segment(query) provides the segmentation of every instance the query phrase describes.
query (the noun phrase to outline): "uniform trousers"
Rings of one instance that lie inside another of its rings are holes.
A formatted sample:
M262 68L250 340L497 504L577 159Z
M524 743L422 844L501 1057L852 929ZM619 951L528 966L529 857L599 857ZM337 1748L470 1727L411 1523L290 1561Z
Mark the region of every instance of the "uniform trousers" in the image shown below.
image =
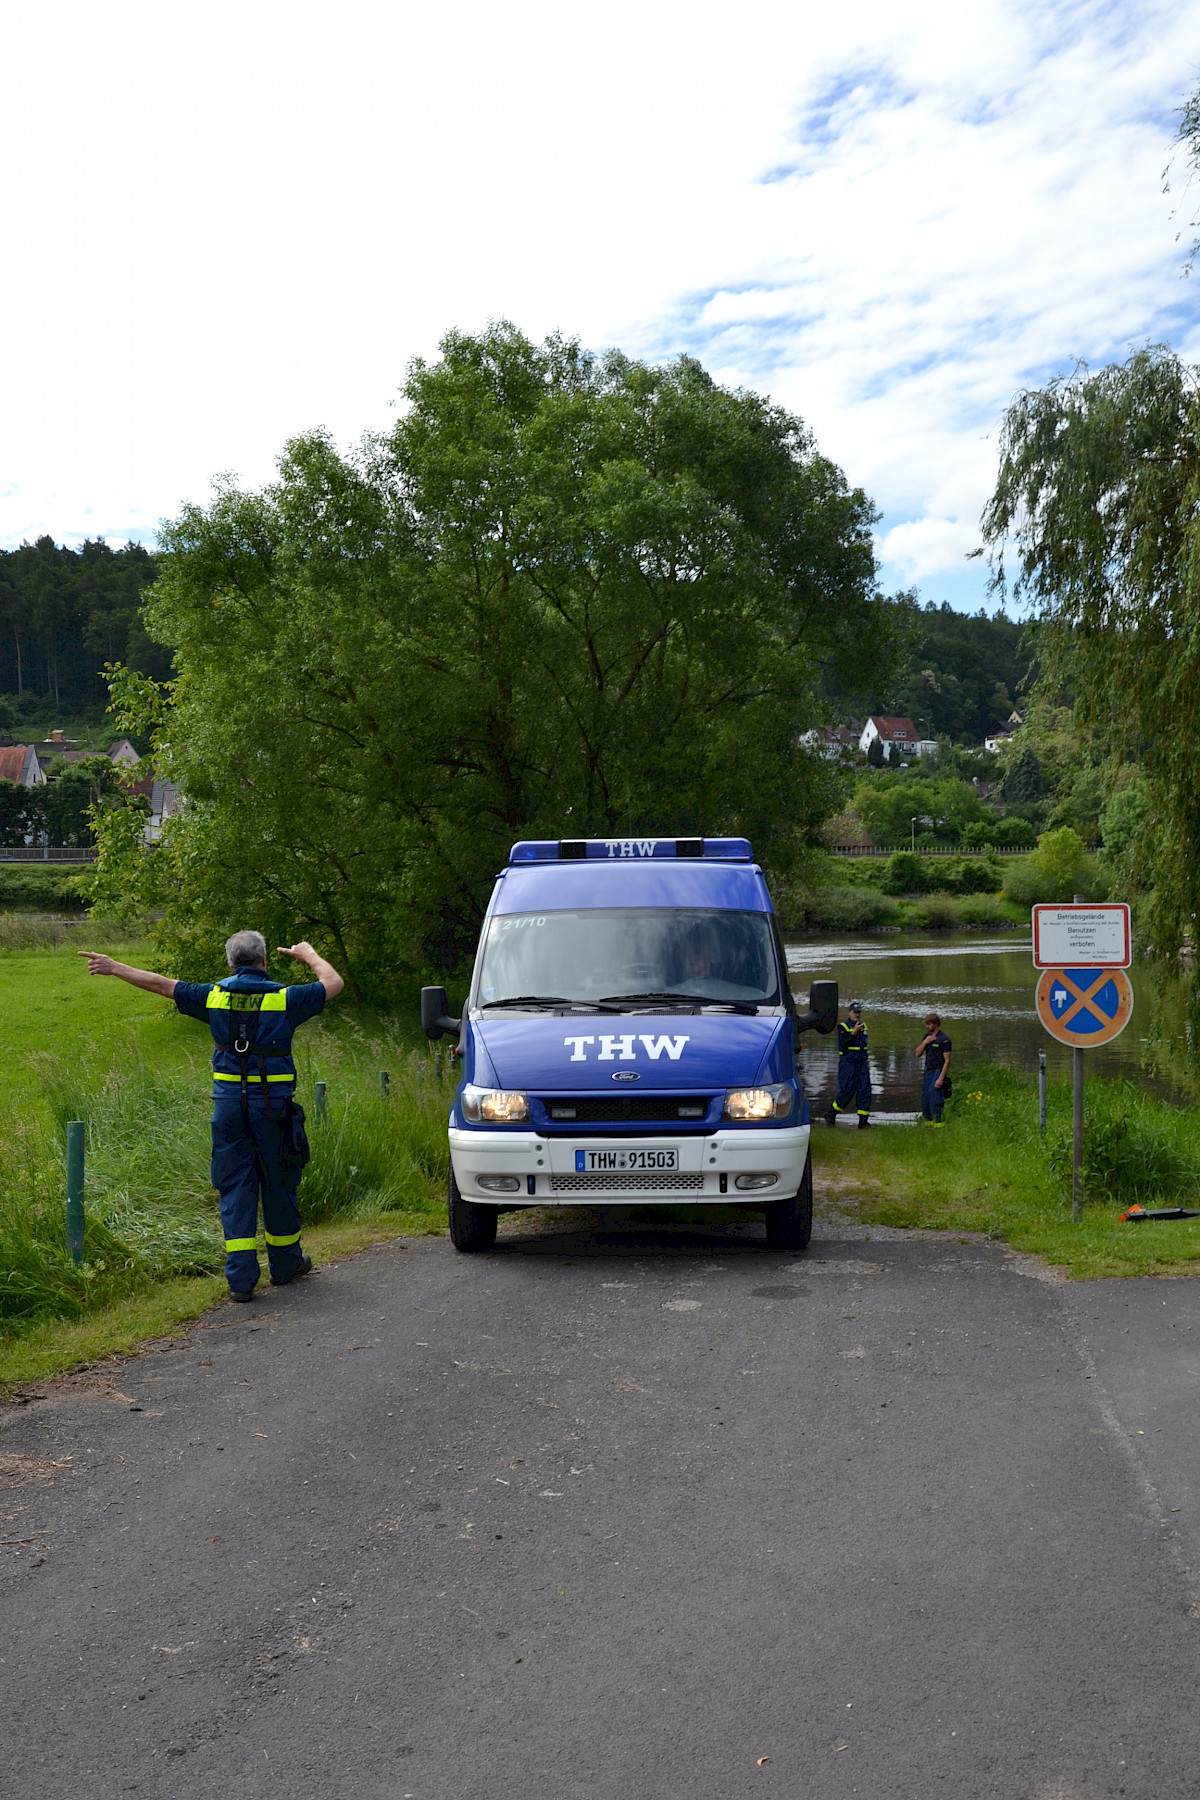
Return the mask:
M871 1107L872 1093L869 1062L866 1054L843 1053L839 1059L839 1082L837 1099L834 1104L835 1111L844 1112L856 1108L860 1117L868 1116Z
M925 1119L938 1123L942 1122L944 1103L944 1089L935 1085L941 1072L940 1068L925 1071L922 1090L922 1112Z
M300 1245L301 1221L297 1198L301 1169L287 1166L282 1157L284 1093L272 1092L270 1115L264 1098L251 1089L244 1111L240 1090L213 1098L211 1181L218 1191L226 1254L225 1271L231 1292L250 1292L261 1276L256 1244L260 1204L271 1276L278 1281L291 1277L300 1266L303 1255Z

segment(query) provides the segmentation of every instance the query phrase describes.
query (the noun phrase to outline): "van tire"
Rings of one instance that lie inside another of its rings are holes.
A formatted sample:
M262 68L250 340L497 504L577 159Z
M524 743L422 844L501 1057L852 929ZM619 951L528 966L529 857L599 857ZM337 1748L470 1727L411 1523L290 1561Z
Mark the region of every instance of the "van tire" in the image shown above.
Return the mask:
M487 1251L493 1248L496 1241L499 1209L494 1206L476 1204L462 1198L451 1166L448 1184L448 1212L450 1237L456 1250L463 1253Z
M811 1239L813 1212L813 1182L811 1150L807 1157L799 1187L795 1195L780 1200L765 1208L767 1243L769 1248L790 1251L803 1251Z

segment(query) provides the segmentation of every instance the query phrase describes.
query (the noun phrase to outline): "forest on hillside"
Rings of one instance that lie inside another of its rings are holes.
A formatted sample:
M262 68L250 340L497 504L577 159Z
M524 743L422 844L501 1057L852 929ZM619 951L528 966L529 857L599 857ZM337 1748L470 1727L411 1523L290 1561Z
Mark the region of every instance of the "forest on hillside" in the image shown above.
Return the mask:
M925 738L946 738L966 746L978 746L987 732L1007 719L1015 708L1024 712L1037 670L1029 626L1000 613L968 615L931 603L913 612L914 637L908 660L896 681L875 695L870 710L911 719Z
M93 716L98 722L109 699L103 671L105 663L123 663L159 680L170 673L171 653L147 636L140 610L144 591L156 576L155 560L142 546L131 544L115 551L102 541L87 541L78 550L56 545L49 536L0 553L0 732Z

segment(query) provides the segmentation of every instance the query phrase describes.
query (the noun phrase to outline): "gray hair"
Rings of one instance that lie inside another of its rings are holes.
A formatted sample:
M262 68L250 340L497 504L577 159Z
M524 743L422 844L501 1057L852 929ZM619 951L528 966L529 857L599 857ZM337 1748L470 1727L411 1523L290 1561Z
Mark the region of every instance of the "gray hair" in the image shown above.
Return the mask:
M225 947L226 958L231 971L265 964L267 955L266 943L262 934L254 930L244 930L236 933L227 940Z

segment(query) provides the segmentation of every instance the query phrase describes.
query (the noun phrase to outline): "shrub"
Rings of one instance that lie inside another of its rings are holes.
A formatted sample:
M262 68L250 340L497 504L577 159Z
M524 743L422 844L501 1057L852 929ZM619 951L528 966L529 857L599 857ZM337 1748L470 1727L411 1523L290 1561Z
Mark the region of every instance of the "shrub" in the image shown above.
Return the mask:
M1028 819L1013 815L1008 815L996 822L991 831L991 840L995 845L1008 848L1025 847L1033 848L1036 840L1035 828Z
M893 853L885 865L883 887L888 894L898 895L923 892L924 872L924 859L913 852L900 850Z
M80 884L80 872L60 867L0 864L0 908L31 910L82 911L85 903Z
M959 859L956 891L965 895L997 894L1002 881L1002 872L995 859L985 856Z
M826 888L813 891L803 897L804 919L806 927L840 931L856 931L896 921L900 910L894 900L875 889Z
M947 894L931 894L919 904L918 909L922 922L927 930L937 931L953 929L959 922L960 916L959 908L955 901Z
M994 859L987 857L924 857L908 851L896 851L885 865L883 884L886 892L894 895L936 893L996 893L1001 885L1001 873Z
M964 897L958 905L958 915L961 922L966 925L988 927L997 925L1005 921L1006 915L998 894L975 893Z
M1069 826L1042 833L1032 855L1011 861L1004 872L1003 888L1006 898L1018 905L1069 901L1077 891L1089 899L1102 899L1107 891L1107 878L1093 857L1089 856L1079 835Z

